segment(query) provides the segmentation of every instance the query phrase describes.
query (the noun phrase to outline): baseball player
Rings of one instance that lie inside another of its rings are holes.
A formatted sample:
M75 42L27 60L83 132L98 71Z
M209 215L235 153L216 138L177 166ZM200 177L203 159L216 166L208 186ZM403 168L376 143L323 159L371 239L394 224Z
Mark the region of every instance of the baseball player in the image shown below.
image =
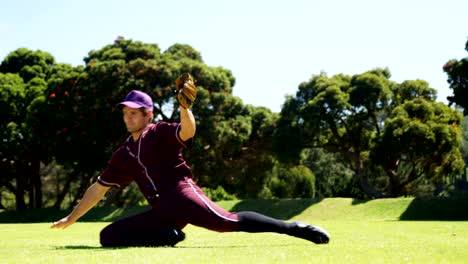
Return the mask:
M180 106L180 123L171 123L159 121L152 124L154 103L148 94L135 90L130 92L118 106L123 110L123 120L131 136L116 150L95 183L88 188L81 200L69 215L53 223L51 228L65 228L71 225L98 203L110 188L124 186L135 181L151 206L149 211L111 223L100 232L100 242L103 247L156 246L173 246L186 238L182 230L188 224L219 232L243 231L248 232L272 232L289 235L319 244L328 243L330 238L326 231L316 226L295 222L286 222L254 212L230 212L223 209L210 200L193 180L192 171L185 161L182 153L184 149L190 148L196 130L195 119L190 109L196 97L196 87L190 74L185 74L176 79L176 97Z

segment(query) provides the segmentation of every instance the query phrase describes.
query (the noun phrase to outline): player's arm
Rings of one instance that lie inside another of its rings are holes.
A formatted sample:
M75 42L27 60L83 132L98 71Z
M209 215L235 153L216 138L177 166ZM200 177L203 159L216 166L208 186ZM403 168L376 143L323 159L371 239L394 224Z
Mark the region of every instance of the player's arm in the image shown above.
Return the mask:
M185 109L187 108L180 107L180 115L181 121L180 119L181 128L179 132L179 136L181 140L186 141L193 137L194 137L196 130L196 124L194 116L190 109Z
M105 193L111 188L100 184L96 182L88 188L81 200L71 213L67 216L57 221L52 224L51 228L65 228L73 224L82 216L92 208L102 199Z
M197 88L194 80L190 74L186 73L181 75L177 78L175 82L176 92L176 98L179 104L180 112L180 118L181 128L179 132L179 136L182 141L186 141L195 136L196 126L195 119L190 109L192 107L197 95Z

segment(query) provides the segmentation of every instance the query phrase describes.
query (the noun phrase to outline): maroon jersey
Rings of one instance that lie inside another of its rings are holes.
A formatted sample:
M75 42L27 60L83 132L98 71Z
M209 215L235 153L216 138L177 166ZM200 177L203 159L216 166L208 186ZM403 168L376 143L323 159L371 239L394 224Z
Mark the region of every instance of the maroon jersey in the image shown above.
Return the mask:
M182 153L183 149L189 147L193 140L183 141L179 136L180 124L175 123L159 122L148 125L143 132L138 140L134 141L131 135L113 154L106 167L98 178L98 183L105 186L114 187L119 187L135 181L148 201L151 203L154 197L169 191L177 186L178 181L188 178L192 178L192 173L190 168L184 159Z

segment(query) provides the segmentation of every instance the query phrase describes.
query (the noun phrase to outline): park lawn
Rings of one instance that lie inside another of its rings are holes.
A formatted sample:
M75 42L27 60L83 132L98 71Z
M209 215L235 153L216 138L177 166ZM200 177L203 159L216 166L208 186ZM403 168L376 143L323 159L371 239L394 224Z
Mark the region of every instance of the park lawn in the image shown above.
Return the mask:
M329 231L332 238L328 245L316 245L307 241L283 235L268 233L257 234L241 233L226 233L222 234L191 226L184 229L187 235L186 239L173 248L134 248L104 249L100 247L98 240L99 232L108 222L79 222L65 230L51 230L48 223L19 224L0 224L0 263L146 263L426 263L468 263L468 221L397 221L401 211L395 207L405 208L407 200L399 200L389 201L382 205L369 203L365 204L349 205L350 200L340 199L328 199L309 206L289 220L298 220L319 225ZM229 209L233 202L223 202L222 206Z

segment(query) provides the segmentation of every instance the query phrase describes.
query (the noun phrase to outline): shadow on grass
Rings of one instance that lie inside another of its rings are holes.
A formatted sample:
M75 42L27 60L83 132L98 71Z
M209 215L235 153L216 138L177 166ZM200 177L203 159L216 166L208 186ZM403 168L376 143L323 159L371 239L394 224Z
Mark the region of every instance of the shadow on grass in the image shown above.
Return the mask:
M58 220L69 214L71 210L61 210L54 208L42 208L38 209L31 209L19 211L13 210L0 210L0 223L37 223L46 222L50 223ZM147 206L136 206L130 208L108 207L99 207L91 209L87 214L80 218L80 221L91 222L110 222L125 217L146 211L151 207Z
M394 211L396 215L392 213L392 217L402 221L468 221L468 197L453 197L449 198L415 198L399 202L397 199L390 203L385 202L385 198L381 203L374 203L370 200L352 199L352 205L366 204L361 209L363 213L372 214L385 215L386 210ZM254 211L275 218L283 220L288 220L301 213L309 207L322 201L319 199L283 199L271 200L252 199L237 201L229 210L234 212L247 211ZM52 208L45 208L41 209L31 209L22 211L8 210L0 210L0 223L38 223L45 222L50 223L58 220L69 214L69 210L60 210ZM109 207L100 207L94 208L80 219L80 221L89 222L112 222L118 219L146 211L151 207L146 206L137 206L129 208ZM344 208L342 213L347 213L348 208ZM339 209L344 206L340 204L336 209Z
M322 199L290 199L268 200L262 200L253 199L249 200L243 200L236 204L230 211L236 212L245 211L254 211L277 219L286 220L291 218L302 213L306 209L312 205L320 202Z
M104 251L115 250L119 250L133 248L140 248L138 247L107 247L95 246L75 245L69 246L58 246L53 249L60 250L97 250ZM254 245L217 245L195 246L177 246L172 247L147 247L150 248L171 248L178 249L176 248L185 249L195 249L218 248L249 248ZM265 247L286 247L302 245L304 244L292 244L269 244L267 245L255 244L256 247L264 246Z
M115 250L119 250L133 248L141 248L139 247L109 247L95 246L75 245L72 245L68 246L58 246L54 248L57 250L98 250L102 251ZM171 247L153 247L156 248L173 248ZM147 247L150 248L152 247Z
M268 200L252 199L240 201L229 210L234 212L245 211L254 211L275 218L285 220L289 219L299 214L312 205L322 201L318 199L288 199ZM50 223L58 220L69 214L71 210L61 210L53 208L44 208L40 209L31 209L22 211L8 210L0 210L0 223L37 223L46 222ZM87 222L112 222L121 218L131 216L149 210L150 206L137 206L129 208L109 207L98 207L91 210L80 219L80 221Z
M363 204L371 200L366 199L368 200L363 199L353 198L352 201L352 205L356 205Z
M107 250L120 249L118 248L106 248L99 246L90 246L78 245L75 245L71 246L59 246L55 247L55 249L60 250Z
M403 221L464 221L468 220L468 197L454 197L452 198L414 198L408 207L402 214L399 219Z
M45 208L41 209L30 209L18 211L14 210L0 210L0 223L29 223L46 222L50 222L55 221L65 216L65 212L52 208Z

